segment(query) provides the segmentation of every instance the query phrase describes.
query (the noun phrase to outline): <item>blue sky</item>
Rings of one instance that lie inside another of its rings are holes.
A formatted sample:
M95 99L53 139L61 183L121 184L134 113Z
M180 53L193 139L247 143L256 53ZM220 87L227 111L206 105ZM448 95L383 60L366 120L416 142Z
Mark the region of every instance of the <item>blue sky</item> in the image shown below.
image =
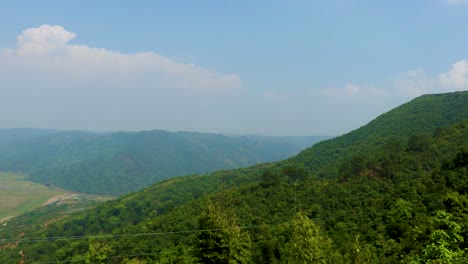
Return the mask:
M384 112L421 94L468 90L468 2L460 0L382 1L239 1L46 1L13 1L1 4L0 15L0 127L29 127L104 131L161 129L229 133L283 135L342 134L363 125Z

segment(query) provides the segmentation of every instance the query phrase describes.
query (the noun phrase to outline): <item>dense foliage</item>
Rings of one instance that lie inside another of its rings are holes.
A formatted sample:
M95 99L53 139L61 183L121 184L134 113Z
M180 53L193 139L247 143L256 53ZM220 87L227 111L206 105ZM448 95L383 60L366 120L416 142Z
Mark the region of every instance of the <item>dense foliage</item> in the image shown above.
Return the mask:
M110 133L94 133L75 131L60 132L44 130L16 129L12 130L0 130L0 136L5 136L0 142L0 170L10 170L26 173L29 179L50 186L55 186L79 192L101 194L121 194L140 189L163 179L187 174L211 172L215 170L242 167L262 162L268 162L286 158L298 153L300 148L285 141L286 140L264 137L247 137L185 132L174 133L163 131L126 132ZM320 136L316 138L308 138L311 142L320 140Z
M468 111L456 104L435 103L424 96L425 106L418 99L414 101L421 110L451 112L458 117L438 127L433 126L430 120L434 115L420 114L419 126L403 135L387 134L369 133L370 142L360 141L358 146L347 148L343 157L337 158L331 171L319 170L303 162L305 154L315 155L313 150L307 150L298 157L281 162L259 165L251 168L217 172L209 175L196 175L168 180L143 190L97 206L93 209L26 234L22 233L1 242L6 245L0 253L0 261L16 263L21 260L34 263L54 263L60 261L72 261L78 263L339 263L467 263L468 233ZM373 121L372 126L394 116L390 112ZM432 96L438 101L452 100L453 94ZM364 127L345 136L350 139L368 129ZM454 93L466 100L468 93ZM444 108L428 107L433 103ZM329 146L342 138L329 141ZM451 107L456 107L462 112L452 111ZM323 177L323 172L334 176ZM402 108L412 108L411 103Z
M369 155L392 138L398 141L402 141L406 140L415 133L431 133L438 128L449 126L466 118L468 111L468 91L442 94L428 95L421 96L388 112L383 114L368 124L333 140L323 141L305 150L295 157L291 158L295 163L301 163L306 166L315 174L325 177L334 177L338 171L336 163L349 158L357 153Z

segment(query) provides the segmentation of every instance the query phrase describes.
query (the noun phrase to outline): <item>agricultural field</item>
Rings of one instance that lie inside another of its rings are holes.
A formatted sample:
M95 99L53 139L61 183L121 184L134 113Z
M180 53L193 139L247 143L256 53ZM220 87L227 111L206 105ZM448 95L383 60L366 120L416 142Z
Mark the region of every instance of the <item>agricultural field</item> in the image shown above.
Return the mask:
M10 218L34 209L54 200L54 198L61 199L73 195L73 193L69 191L54 188L54 189L26 180L24 175L16 174L12 173L0 172L0 223Z

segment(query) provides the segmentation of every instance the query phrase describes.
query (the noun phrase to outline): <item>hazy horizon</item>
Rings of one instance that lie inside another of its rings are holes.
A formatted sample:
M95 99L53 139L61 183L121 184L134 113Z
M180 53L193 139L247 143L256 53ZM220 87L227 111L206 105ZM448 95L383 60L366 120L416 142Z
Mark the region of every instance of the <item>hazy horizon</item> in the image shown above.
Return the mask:
M173 133L195 133L212 134L216 134L223 135L229 137L251 136L252 137L275 137L279 138L284 137L335 137L340 135L324 135L320 134L302 135L282 135L260 134L246 134L228 133L224 133L213 131L200 131L178 130L173 131L171 130L161 129L157 128L153 129L137 130L112 130L104 131L106 130L100 131L94 130L72 129L63 129L45 128L23 127L0 127L0 130L39 130L61 132L67 132L74 131L92 133L103 133L101 134L110 133L116 133L120 132L129 133L133 133L153 131L163 131Z
M0 128L25 127L66 130L103 131L137 131L159 129L169 131L194 131L207 133L271 135L275 136L340 135L359 128L383 113L422 94L468 90L468 63L467 59L468 29L459 26L468 23L468 2L461 0L394 1L390 2L361 1L291 2L282 1L260 2L245 1L161 2L136 1L121 3L113 1L99 1L90 6L84 2L46 1L24 4L17 2L5 3L0 12L0 22L4 25L0 30Z

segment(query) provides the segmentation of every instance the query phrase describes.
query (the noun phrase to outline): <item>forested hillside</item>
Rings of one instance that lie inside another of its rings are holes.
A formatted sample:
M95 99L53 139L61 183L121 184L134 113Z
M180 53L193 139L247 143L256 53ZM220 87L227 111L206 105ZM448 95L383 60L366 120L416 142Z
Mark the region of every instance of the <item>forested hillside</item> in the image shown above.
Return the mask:
M66 219L49 219L54 215L44 216L44 210L54 210L49 207L29 214L30 216L49 221L48 225L24 225L28 218L20 217L0 228L1 242L0 261L15 263L22 260L29 263L254 263L467 263L468 234L468 112L465 105L455 102L467 102L468 92L423 96L385 114L363 127L344 136L316 145L292 159L243 169L220 171L207 175L194 175L167 180L140 191L100 205ZM319 170L309 161L326 144L343 154ZM447 120L437 115L437 111L451 113ZM420 109L410 119L408 109Z
M55 187L59 187L80 192L102 194L121 194L137 190L163 179L186 174L205 173L221 169L243 167L257 163L274 161L286 158L298 153L300 148L283 140L264 137L260 138L248 137L231 137L215 134L184 132L173 133L159 130L139 132L96 133L76 131L60 131L21 129L0 131L0 171L12 171L24 173L33 181Z
M445 127L462 120L467 117L468 109L468 91L421 96L388 112L383 114L368 124L333 140L324 141L317 144L312 148L308 148L291 160L296 163L301 163L311 170L315 174L325 177L333 177L338 171L338 167L336 163L349 158L354 155L368 155L384 145L388 140L393 139L403 141L408 139L413 136L424 136L425 133L431 133L438 128Z

